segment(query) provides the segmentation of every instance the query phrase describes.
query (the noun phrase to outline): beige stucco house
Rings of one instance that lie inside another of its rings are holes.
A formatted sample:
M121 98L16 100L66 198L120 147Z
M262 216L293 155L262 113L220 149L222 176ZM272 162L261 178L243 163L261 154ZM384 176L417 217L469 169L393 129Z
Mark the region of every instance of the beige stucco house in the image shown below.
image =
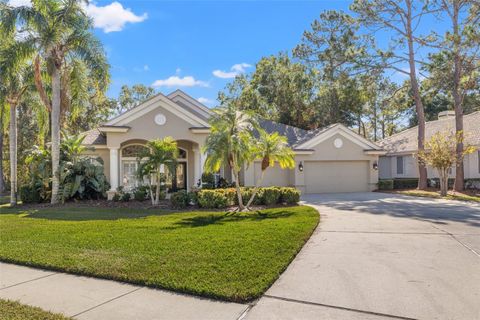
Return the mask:
M97 129L86 132L84 143L92 148L86 154L93 157L99 156L103 159L106 175L109 179L112 191L119 186L130 188L138 184L135 174L137 167L136 153L149 140L170 136L177 140L180 151L179 164L173 178L166 183L172 189L189 189L198 184L202 175L206 154L202 153L202 148L210 131L208 121L212 111L182 91L178 90L168 95L158 94L134 108L112 119ZM385 153L382 148L340 124L336 124L314 131L308 131L270 121L262 121L262 127L269 132L278 132L287 137L290 145L295 152L296 167L291 170L282 170L277 166L267 170L263 184L267 186L293 186L305 193L355 192L375 190L378 180L378 157ZM240 175L240 183L246 186L252 186L260 174L260 161L242 169ZM231 181L231 171L223 169L217 174Z
M417 149L417 133L418 127L416 126L391 136L378 142L381 147L388 152L386 155L380 157L379 164L379 175L380 179L404 178L418 178L418 168L415 156ZM465 157L464 162L465 179L480 179L480 112L478 111L464 116L464 127L465 143L476 147L477 151ZM426 126L425 133L428 141L434 133L449 130L453 132L455 127L455 116L454 111L445 111L440 113L437 120L426 122ZM438 172L431 167L427 167L428 178L438 178ZM449 173L450 178L455 178L455 168L452 168Z

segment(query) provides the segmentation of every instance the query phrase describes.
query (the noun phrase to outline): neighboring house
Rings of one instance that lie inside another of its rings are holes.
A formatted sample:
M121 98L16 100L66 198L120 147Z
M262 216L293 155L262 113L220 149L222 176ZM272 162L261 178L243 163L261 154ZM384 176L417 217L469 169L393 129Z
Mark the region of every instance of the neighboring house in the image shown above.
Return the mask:
M418 178L418 168L415 156L417 152L417 146L418 128L417 126L393 135L378 142L388 154L380 157L379 166L379 179L404 178ZM475 179L480 178L480 146L480 111L478 111L464 116L464 140L466 145L471 145L477 147L477 150L472 154L467 155L464 160L465 179ZM454 111L445 111L438 114L438 120L426 122L425 137L427 142L436 132L448 130L455 131L455 116ZM438 178L438 172L429 166L427 169L428 178ZM450 177L455 178L455 168L452 168L449 173Z
M95 149L87 152L87 156L95 157L99 156L103 159L106 175L109 179L112 192L122 185L127 189L133 188L139 183L136 177L137 163L136 155L146 142L153 139L171 136L177 141L180 152L177 169L172 180L167 181L167 186L172 190L184 189L188 190L200 182L206 155L202 153L202 148L210 131L208 121L212 113L208 108L178 89L169 95L158 94L132 109L109 121L97 129L86 132L85 144ZM306 193L371 191L375 189L378 181L378 156L385 153L379 146L357 134L339 123L318 130L308 131L270 121L262 121L261 125L268 132L278 132L287 137L290 145L296 154L295 160L296 166L291 170L282 170L277 166L267 169L263 185L268 186L294 186ZM246 186L254 185L261 172L260 160L240 172L240 183ZM231 171L223 169L218 174L231 182Z

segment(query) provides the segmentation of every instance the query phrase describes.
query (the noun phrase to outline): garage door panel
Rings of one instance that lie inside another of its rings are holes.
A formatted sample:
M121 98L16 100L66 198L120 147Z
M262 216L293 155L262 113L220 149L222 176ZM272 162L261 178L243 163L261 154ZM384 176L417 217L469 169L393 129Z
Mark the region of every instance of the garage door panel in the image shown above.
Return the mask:
M307 161L304 166L305 182L305 189L306 193L325 193L348 192L362 192L369 191L368 176L368 172L369 166L368 161Z

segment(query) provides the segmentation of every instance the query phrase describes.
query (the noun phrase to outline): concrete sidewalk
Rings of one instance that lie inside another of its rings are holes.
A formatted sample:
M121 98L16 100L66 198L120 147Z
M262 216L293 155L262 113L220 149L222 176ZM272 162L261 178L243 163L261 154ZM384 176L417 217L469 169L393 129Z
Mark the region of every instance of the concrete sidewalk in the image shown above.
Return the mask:
M117 320L130 319L238 319L248 309L248 305L217 301L160 290L111 281L31 268L4 263L0 263L0 298L18 301L24 304L40 307L45 310L63 314L78 319L113 319Z

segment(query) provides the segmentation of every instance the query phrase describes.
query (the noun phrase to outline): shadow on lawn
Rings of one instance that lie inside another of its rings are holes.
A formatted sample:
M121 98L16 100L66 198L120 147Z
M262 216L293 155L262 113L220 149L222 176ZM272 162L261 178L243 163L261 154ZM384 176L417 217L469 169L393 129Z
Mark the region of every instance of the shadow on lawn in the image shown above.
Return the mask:
M233 213L217 214L201 215L193 217L185 218L175 223L177 225L187 227L199 227L211 225L216 224L222 224L231 222L252 221L258 221L290 217L292 214L292 212L286 211L264 212L259 211L244 213Z
M4 210L6 214L18 214L25 218L68 221L96 221L144 218L150 216L158 216L171 214L175 212L163 210L162 211L125 209L97 209L79 208L71 209L16 209Z

